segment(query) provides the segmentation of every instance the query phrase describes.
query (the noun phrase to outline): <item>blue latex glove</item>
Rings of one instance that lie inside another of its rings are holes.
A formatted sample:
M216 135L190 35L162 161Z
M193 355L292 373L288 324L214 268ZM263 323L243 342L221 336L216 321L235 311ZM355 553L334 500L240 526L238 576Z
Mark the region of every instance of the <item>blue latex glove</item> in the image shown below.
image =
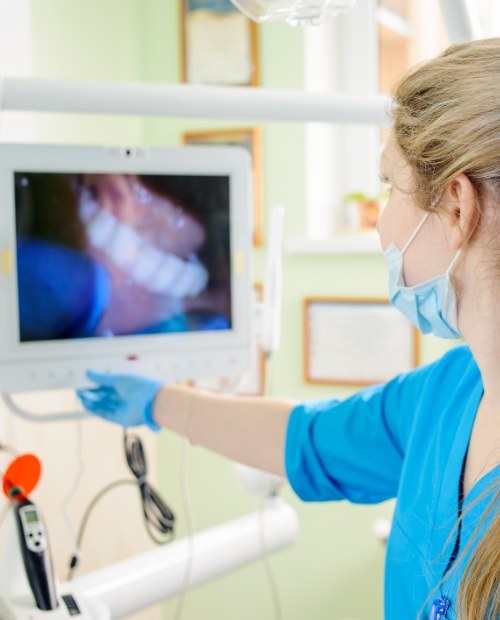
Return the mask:
M75 390L83 405L88 411L105 419L127 427L145 424L152 430L158 431L162 428L153 420L153 404L157 393L162 386L162 382L134 375L103 373L87 371L87 378L100 385L94 388Z

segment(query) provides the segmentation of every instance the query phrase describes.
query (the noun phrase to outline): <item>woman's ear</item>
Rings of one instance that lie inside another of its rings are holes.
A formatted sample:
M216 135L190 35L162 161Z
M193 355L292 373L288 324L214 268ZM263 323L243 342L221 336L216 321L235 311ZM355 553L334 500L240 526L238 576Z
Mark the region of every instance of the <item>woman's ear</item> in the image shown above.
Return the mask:
M477 225L479 217L479 213L476 202L476 193L473 185L466 174L461 174L449 184L440 203L446 210L450 225L447 231L447 238L450 249L458 250L470 239Z

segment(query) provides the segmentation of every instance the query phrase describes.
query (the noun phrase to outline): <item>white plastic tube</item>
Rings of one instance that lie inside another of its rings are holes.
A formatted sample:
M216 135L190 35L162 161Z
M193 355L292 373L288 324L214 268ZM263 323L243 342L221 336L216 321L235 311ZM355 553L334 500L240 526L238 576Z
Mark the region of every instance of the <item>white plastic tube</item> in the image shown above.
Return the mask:
M186 565L189 560L189 539L183 539L79 577L66 586L90 600L100 601L110 610L112 618L119 618L133 613L177 594L183 589ZM280 549L294 542L298 535L299 523L294 509L277 498L271 501L261 514L257 512L198 533L193 538L189 588L193 587L260 558L263 552L262 546L261 527L267 553Z
M311 93L294 90L193 85L187 84L132 83L16 78L0 78L0 110L114 114L134 115L234 119L287 122L323 122L380 125L389 123L389 97L380 95L368 97Z

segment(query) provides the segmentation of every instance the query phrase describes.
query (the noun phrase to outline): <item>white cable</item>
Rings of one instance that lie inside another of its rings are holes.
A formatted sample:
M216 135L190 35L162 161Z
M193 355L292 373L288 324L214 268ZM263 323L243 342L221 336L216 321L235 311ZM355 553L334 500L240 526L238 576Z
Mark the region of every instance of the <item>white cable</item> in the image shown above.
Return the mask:
M282 615L281 602L278 589L272 568L266 542L265 531L265 510L267 505L273 499L266 496L261 503L261 507L259 511L259 536L260 540L262 561L264 566L270 589L273 606L274 616L275 620L282 620Z
M12 507L10 503L7 503L0 514L0 528L2 527L5 520L11 508Z
M195 527L193 509L189 489L189 463L190 431L190 423L196 397L196 392L193 390L186 419L185 430L185 436L182 442L180 475L183 506L186 519L186 531L188 543L187 557L183 583L181 588L175 613L174 620L180 620L184 606L187 591L190 583L194 553L194 543L193 539Z
M259 510L259 537L262 560L269 585L273 607L274 617L275 620L281 620L282 616L281 603L279 593L270 560L266 542L265 531L265 510L267 505L273 500L273 496L276 490L264 484L262 489L263 495L261 506ZM223 390L224 393L236 393L241 383L245 376L238 378ZM270 367L268 363L271 357L271 350L266 355L265 363L265 372L269 377ZM270 385L271 381L266 378L266 384Z
M62 502L61 508L64 520L70 533L72 544L73 554L78 554L78 549L77 534L74 527L68 512L68 506L76 493L83 477L85 469L85 465L83 457L83 431L81 423L81 420L77 420L76 441L77 472L72 485Z
M281 602L279 593L268 552L265 535L264 509L269 502L273 500L273 495L278 493L276 488L268 488L263 491L269 493L262 502L259 516L260 526L260 534L262 558L269 584L272 601L275 620L281 620L283 616ZM264 390L266 395L272 394L273 380L273 367L271 361L273 351L268 351L265 357L264 363L265 383Z
M182 442L180 475L181 483L181 492L184 512L186 519L186 536L188 543L187 557L183 583L180 591L176 610L174 616L174 620L180 620L184 606L187 592L190 584L194 554L194 542L193 538L195 529L194 516L189 488L189 458L190 436L190 424L197 393L193 387L193 392L191 397L184 430L184 438ZM244 375L236 378L222 391L227 392L235 392L241 384Z

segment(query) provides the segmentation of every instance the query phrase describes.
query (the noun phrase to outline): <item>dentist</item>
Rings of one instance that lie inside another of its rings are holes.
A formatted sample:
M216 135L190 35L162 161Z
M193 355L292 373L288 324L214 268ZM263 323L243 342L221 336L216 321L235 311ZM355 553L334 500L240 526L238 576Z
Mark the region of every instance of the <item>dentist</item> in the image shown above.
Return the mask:
M78 392L84 406L93 413L126 426L145 424L154 429L167 428L232 459L287 477L295 492L305 501L347 500L370 504L397 497L386 562L385 620L422 619L498 620L500 612L500 260L500 38L455 45L435 59L414 69L402 79L394 94L393 129L381 159L382 178L390 186L390 199L377 227L388 268L391 301L423 332L465 340L436 362L364 390L347 399L302 403L281 399L212 395L173 385L162 385L144 377L89 374L97 387Z

